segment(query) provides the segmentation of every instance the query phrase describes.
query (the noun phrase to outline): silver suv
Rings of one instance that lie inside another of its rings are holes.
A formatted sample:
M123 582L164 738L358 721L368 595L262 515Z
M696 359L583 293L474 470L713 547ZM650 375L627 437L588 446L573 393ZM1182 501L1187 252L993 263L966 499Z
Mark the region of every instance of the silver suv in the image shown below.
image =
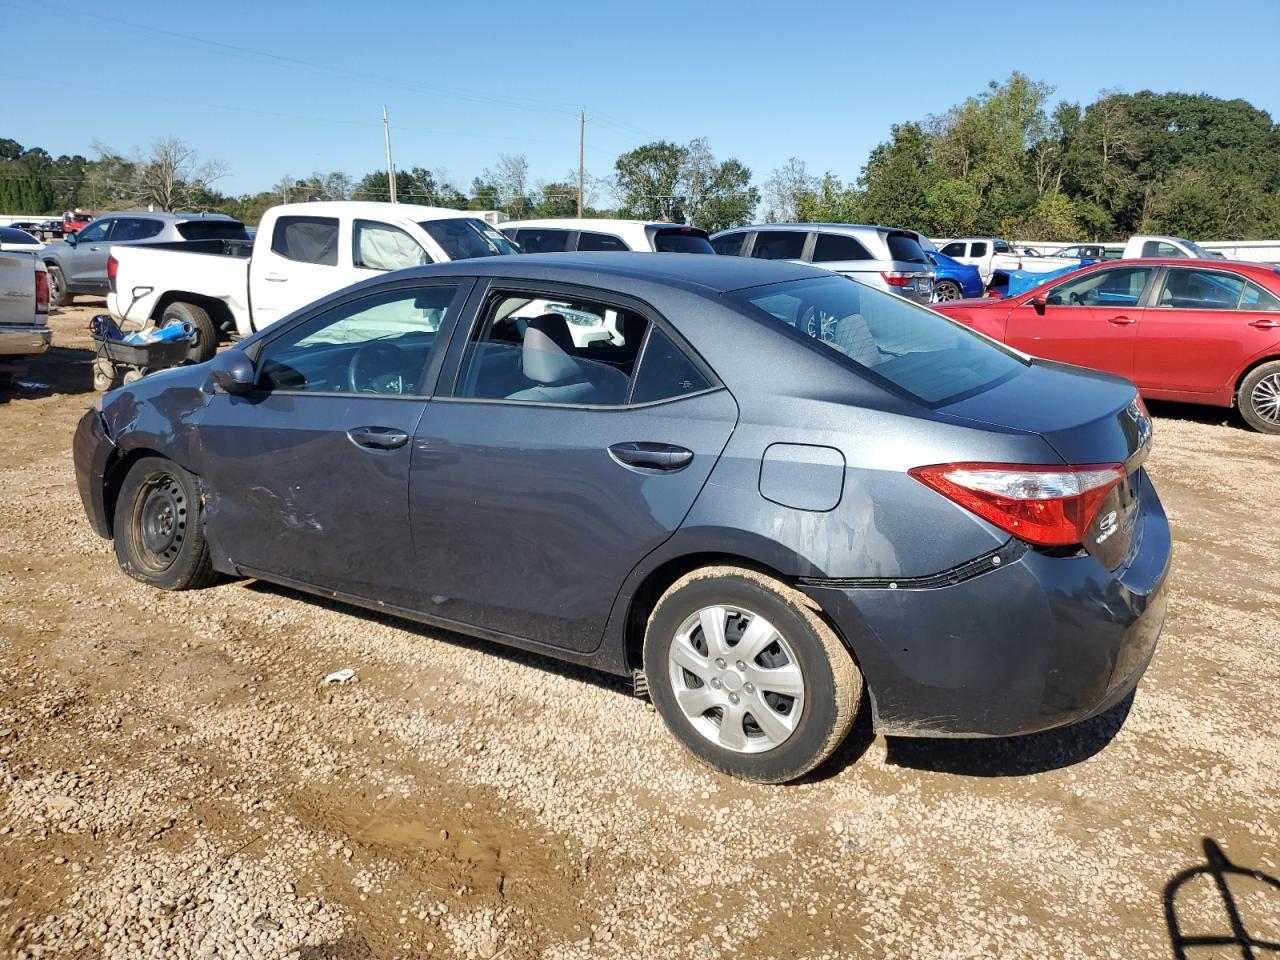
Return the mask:
M711 244L716 253L766 259L805 262L850 277L877 288L923 304L931 303L933 293L934 269L913 232L890 227L825 223L765 224L731 229L711 236Z
M76 233L65 234L63 242L46 245L40 254L48 270L52 305L64 305L76 294L105 296L109 289L107 266L110 247L125 244L151 244L208 240L249 240L243 223L222 214L138 211L106 214L97 218Z

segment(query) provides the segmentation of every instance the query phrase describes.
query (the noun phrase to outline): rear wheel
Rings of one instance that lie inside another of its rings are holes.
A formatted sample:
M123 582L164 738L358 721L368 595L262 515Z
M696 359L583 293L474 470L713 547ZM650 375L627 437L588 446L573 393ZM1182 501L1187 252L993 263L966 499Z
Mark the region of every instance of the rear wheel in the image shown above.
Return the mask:
M50 294L50 306L63 306L71 301L72 295L68 292L61 268L55 264L46 264Z
M652 699L668 728L689 752L708 765L732 775L762 782L783 782L800 777L820 764L844 739L854 720L862 690L861 676L842 643L805 596L770 577L742 568L723 566L698 569L676 582L657 604L649 620L644 643L644 666Z
M1260 432L1280 435L1280 361L1271 361L1262 364L1249 373L1242 381L1238 395L1238 404L1241 414L1249 425Z
M197 305L184 302L174 302L164 308L158 326L163 327L173 323L190 323L194 330L194 339L187 355L188 362L199 363L210 359L216 354L218 341L218 331L207 311Z
M939 281L935 286L935 298L936 302L947 302L962 299L963 295L961 288L955 282L948 280Z
M211 585L217 579L203 532L199 492L194 477L180 466L162 457L145 457L135 462L126 476L117 500L114 519L114 546L119 565L125 573L147 584L166 590L181 590Z

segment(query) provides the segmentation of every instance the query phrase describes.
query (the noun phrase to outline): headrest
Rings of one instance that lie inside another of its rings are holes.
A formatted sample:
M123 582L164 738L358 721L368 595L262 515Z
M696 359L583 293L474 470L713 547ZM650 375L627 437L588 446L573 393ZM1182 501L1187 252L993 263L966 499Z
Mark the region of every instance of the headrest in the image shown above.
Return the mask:
M580 365L570 353L574 345L565 317L557 313L547 313L530 320L523 339L522 358L522 369L525 377L538 383L553 384L574 381L583 379Z

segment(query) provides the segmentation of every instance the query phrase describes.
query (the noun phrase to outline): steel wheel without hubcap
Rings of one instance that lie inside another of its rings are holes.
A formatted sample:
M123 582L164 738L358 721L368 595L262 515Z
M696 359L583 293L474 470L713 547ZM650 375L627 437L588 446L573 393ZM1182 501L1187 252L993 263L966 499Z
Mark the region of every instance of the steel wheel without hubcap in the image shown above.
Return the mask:
M164 571L170 567L178 555L186 535L187 506L185 493L180 483L172 475L162 474L154 477L139 491L133 522L133 535L141 559L152 571Z
M669 649L669 671L672 688L681 710L697 733L718 746L739 753L761 753L776 748L792 736L802 714L805 696L805 681L796 656L788 641L766 620L752 611L732 606L709 606L688 617L679 627Z
M1249 402L1257 416L1268 423L1280 426L1280 373L1275 373L1263 378L1254 385L1250 395Z

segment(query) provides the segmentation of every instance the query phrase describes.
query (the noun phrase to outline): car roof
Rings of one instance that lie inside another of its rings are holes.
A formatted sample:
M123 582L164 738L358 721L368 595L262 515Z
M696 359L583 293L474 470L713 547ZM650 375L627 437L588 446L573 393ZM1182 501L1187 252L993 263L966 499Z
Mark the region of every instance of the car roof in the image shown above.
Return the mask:
M1137 265L1190 267L1200 269L1227 269L1280 279L1280 267L1273 264L1263 263L1253 261L1197 258L1167 258L1134 258L1119 260L1102 261L1088 266L1083 269Z
M903 228L878 225L820 222L793 222L789 223L770 223L731 228L715 235L719 236L737 232L751 231L796 230L808 231L819 230L848 233L886 231L897 231ZM914 233L915 231L902 230L902 232Z
M373 201L315 201L279 205L271 209L275 214L294 216L366 217L382 219L396 219L413 221L456 218L461 217L479 219L476 212L424 205Z
M663 228L667 227L682 228L689 225L670 222L663 222L616 218L544 218L540 219L514 220L498 224L499 229L506 228L556 228L573 230L578 229L590 229L612 227L650 227ZM694 226L689 229L699 229Z
M398 275L427 277L455 275L553 281L608 287L622 293L635 292L647 284L658 283L715 294L756 286L805 279L832 278L831 272L805 265L782 261L764 261L747 258L676 253L618 252L593 253L550 253L474 258L400 270Z
M183 211L156 211L141 209L135 210L122 210L103 213L96 216L93 220L98 220L106 218L127 217L147 218L171 222L185 222L193 220L209 220L238 222L228 215L220 213L191 212Z

